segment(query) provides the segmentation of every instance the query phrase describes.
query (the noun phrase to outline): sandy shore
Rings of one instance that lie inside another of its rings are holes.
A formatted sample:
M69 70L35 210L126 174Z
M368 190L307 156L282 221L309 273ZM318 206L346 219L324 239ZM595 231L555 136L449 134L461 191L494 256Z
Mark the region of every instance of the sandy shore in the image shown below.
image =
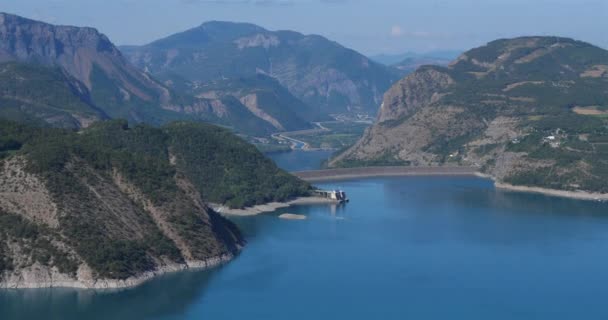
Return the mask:
M210 204L211 207L217 212L224 215L245 216L251 216L266 213L273 212L279 209L297 205L306 205L329 204L333 204L338 203L334 200L320 197L302 197L286 202L274 202L241 209L232 209L226 206L215 204Z
M522 192L537 193L553 196L563 197L584 200L591 200L608 201L608 194L594 193L582 191L570 191L551 189L543 188L539 187L517 186L505 183L495 182L495 187L499 189Z
M289 220L306 220L307 218L307 216L298 214L285 213L280 215L279 218Z
M373 167L345 168L294 172L291 173L308 182L320 182L327 181L344 180L360 178L385 177L412 176L430 176L434 175L449 176L472 176L477 174L477 169L472 167L419 167L397 166L391 167Z
M89 289L119 290L136 287L163 274L171 273L189 270L201 270L213 268L225 264L234 258L232 254L222 255L223 256L212 257L205 260L187 261L183 264L174 264L162 266L154 270L145 272L141 274L123 280L113 279L93 279L89 271L83 272L83 265L79 269L75 278L58 272L55 268L50 269L45 266L41 266L37 263L29 267L19 274L5 274L5 278L0 281L0 289L25 289L48 288L66 288Z
M291 173L308 182L318 182L344 180L361 178L384 177L415 176L476 176L482 178L493 180L496 188L499 189L521 192L539 193L551 196L555 196L583 200L595 200L608 201L608 194L595 193L582 191L569 191L527 186L516 186L500 182L490 175L478 172L476 168L470 167L363 167L359 168L347 168L307 171L295 172Z

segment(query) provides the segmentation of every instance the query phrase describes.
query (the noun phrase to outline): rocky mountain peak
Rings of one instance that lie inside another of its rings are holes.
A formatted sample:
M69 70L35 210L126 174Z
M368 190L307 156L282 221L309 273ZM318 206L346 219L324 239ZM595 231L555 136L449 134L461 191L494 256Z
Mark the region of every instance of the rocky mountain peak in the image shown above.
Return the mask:
M558 65L562 68L561 72L570 72L575 70L569 70L569 64L585 66L586 61L578 59L572 52L580 49L594 51L598 48L586 43L567 38L533 36L535 37L522 37L511 39L502 39L493 41L483 46L469 50L449 65L449 68L458 72L464 71L481 79L489 74L501 73L517 73L523 70L538 72L545 72L550 69L528 68L531 66L543 64Z
M320 106L318 117L326 117L330 114L345 113L364 113L375 114L382 98L382 94L398 76L387 67L378 64L356 52L318 35L306 35L291 31L270 31L253 24L212 21L195 28L178 33L144 46L122 48L124 53L135 66L149 70L151 74L162 80L181 81L196 83L206 83L221 79L254 77L260 71L274 78L292 94L309 106Z
M123 117L138 121L143 121L151 109L157 109L170 103L172 98L169 90L129 63L109 39L94 28L54 25L4 13L0 17L0 63L11 62L30 64L45 67L58 68L85 86L88 92L86 102L102 110L111 117Z
M204 22L200 25L200 29L208 32L215 33L235 32L248 33L265 32L267 30L257 25L249 23L237 22L223 21L213 20Z
M92 51L103 52L119 57L120 53L107 37L93 28L68 26L57 26L5 13L0 13L0 57L0 61L15 60L41 63L45 65L66 65L59 60L71 60L84 48Z
M455 81L446 73L437 68L431 66L422 68L393 85L386 93L378 115L378 122L394 120L404 117L421 108L438 100L441 95L437 93L451 84Z
M562 190L579 190L602 193L608 192L605 181L608 170L604 142L608 133L608 90L608 51L584 42L558 37L522 37L492 41L484 46L467 51L448 67L422 67L393 86L385 96L378 120L355 145L331 161L330 166L397 165L428 166L457 165L474 167L502 183Z

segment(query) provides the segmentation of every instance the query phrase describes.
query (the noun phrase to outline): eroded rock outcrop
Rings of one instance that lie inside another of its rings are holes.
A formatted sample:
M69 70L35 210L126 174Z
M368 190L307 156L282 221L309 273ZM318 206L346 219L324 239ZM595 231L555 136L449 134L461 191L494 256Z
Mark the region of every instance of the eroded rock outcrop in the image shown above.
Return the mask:
M275 201L282 201L309 193L310 185L279 169L256 149L224 129L207 124L179 122L159 128L141 125L130 128L125 120L99 123L80 131L30 127L1 120L0 125L0 251L0 287L34 287L65 286L99 288L112 288L136 285L158 274L191 268L203 268L223 263L238 253L245 243L237 227L206 204L212 202L235 208Z
M608 134L608 123L602 115L608 96L604 67L608 61L608 51L583 42L558 37L525 37L521 38L498 40L465 53L447 67L425 66L394 85L386 94L376 122L354 146L331 161L330 166L399 165L428 166L457 165L473 167L492 176L499 181L514 184L564 190L578 190L607 193L608 164L605 159L606 152L603 144Z

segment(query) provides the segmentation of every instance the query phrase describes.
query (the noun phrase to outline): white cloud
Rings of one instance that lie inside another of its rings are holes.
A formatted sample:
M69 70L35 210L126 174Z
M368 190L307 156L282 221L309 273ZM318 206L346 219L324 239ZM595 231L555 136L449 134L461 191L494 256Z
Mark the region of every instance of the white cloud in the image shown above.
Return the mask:
M393 25L390 32L391 36L395 37L399 37L403 35L403 31L401 27L398 25Z

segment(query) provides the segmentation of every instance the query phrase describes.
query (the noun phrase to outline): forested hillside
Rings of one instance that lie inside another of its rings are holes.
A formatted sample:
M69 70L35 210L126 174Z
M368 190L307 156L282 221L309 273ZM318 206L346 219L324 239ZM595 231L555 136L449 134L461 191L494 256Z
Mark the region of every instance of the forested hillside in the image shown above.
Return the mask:
M274 78L311 109L307 111L314 116L326 116L333 113L359 113L376 114L383 92L399 77L391 69L375 62L355 51L318 35L305 35L292 31L270 31L254 24L211 21L194 28L178 33L143 46L125 46L120 48L130 60L137 66L148 71L169 85L186 81L195 86L221 79L248 78L260 73Z
M0 283L18 283L23 275L36 276L49 281L77 282L86 286L94 286L99 279L126 279L150 271L205 263L208 259L232 256L243 243L234 225L209 208L206 203L215 202L237 207L282 200L308 194L310 186L278 168L251 146L224 129L205 124L180 122L157 128L146 125L129 126L125 120L113 120L94 124L85 130L77 131L55 128L37 128L0 120L0 233L2 258L0 262Z
M465 53L447 67L429 66L423 67L394 85L386 94L376 123L356 145L332 161L333 166L385 165L389 164L422 166L431 165L459 165L474 166L493 176L499 181L519 185L543 187L564 190L581 190L607 193L608 168L606 143L608 139L608 51L584 42L558 37L523 37L498 40Z

